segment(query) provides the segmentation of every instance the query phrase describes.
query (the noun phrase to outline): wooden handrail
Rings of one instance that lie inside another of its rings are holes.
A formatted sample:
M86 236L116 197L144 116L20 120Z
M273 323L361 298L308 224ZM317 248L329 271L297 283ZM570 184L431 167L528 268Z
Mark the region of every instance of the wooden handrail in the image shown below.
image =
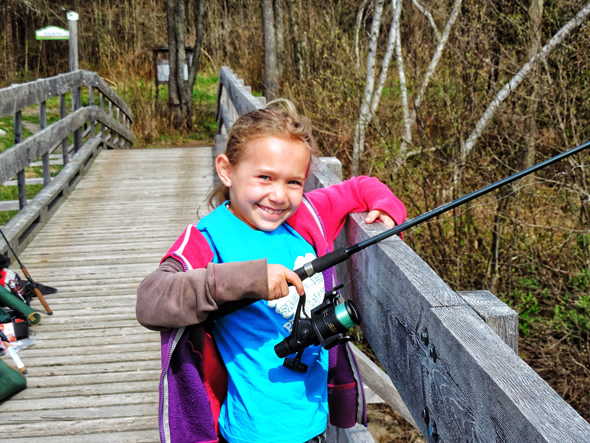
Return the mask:
M410 413L415 425L429 442L443 441L562 442L590 441L590 425L517 355L517 331L516 314L487 291L456 294L400 237L390 238L355 255L336 269L339 281L346 284L343 291L345 297L354 301L361 314L363 332L408 409L397 407L402 415ZM245 98L247 90L229 69L221 68L218 107L219 134L215 141L218 151L223 150L227 132L242 110L249 110L257 103L254 97ZM366 225L362 214L351 214L335 247L350 246L384 231L380 224ZM306 191L336 183L340 180L321 162L314 158L306 184ZM360 441L350 434L332 431L332 438L341 441ZM491 303L495 307L486 311L485 306Z
M82 86L95 87L110 101L117 107L120 108L130 121L134 121L131 109L106 83L97 73L89 71L80 70L71 73L61 74L53 77L41 79L22 84L15 84L0 90L0 118L9 115L13 115L17 112L29 106L37 105L54 97L62 95Z
M99 107L94 106L90 107L85 107L74 112L63 119L49 126L44 130L39 132L24 140L24 141L0 154L0 183L9 180L31 163L30 159L36 159L48 152L61 140L69 136L76 129L91 121L98 121L112 129L131 143L133 140L133 136L130 130L105 113Z
M235 121L239 116L251 111L262 108L266 102L265 97L254 97L251 92L251 88L243 85L243 80L239 79L229 68L224 66L220 69L218 92L218 106L217 110L218 134L227 134Z
M15 145L0 154L0 183L11 181L16 175L19 192L19 212L2 228L14 250L20 253L73 189L86 171L102 147L123 148L133 144L134 138L131 129L133 116L130 108L106 83L97 73L80 70L74 72L7 87L0 90L0 117L13 115L15 122ZM39 158L43 159L44 189L30 201L26 199L26 182L24 170ZM40 131L25 139L22 134L22 111L28 107L39 105ZM51 179L49 171L50 164L49 155L62 145L64 167L57 177ZM60 120L47 126L46 100L60 96ZM80 101L80 90L83 86L90 88L90 105L82 107ZM73 111L67 115L64 96L71 92ZM3 239L0 243L0 252L8 254L8 248ZM73 151L67 142L67 138L74 134ZM95 104L95 90L101 95L99 103ZM101 123L101 132L96 134L96 123Z

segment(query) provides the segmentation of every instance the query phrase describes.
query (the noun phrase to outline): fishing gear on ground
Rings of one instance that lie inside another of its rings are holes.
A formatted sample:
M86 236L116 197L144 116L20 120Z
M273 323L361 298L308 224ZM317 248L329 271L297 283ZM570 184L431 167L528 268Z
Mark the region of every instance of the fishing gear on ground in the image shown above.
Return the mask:
M7 257L1 254L0 255L0 285L3 286L23 301L29 305L33 298L37 296L30 283L24 280L15 272L7 268L10 264L10 258L6 267L2 266L2 257ZM38 283L35 284L44 297L46 295L57 293L57 289L55 288Z
M27 370L24 364L15 349L12 347L8 337L0 330L0 339L5 347L7 352L10 356L16 365L18 370L23 374L27 374Z
M27 269L22 263L13 249L10 244L2 229L0 229L0 233L9 249L19 264L22 271L24 275L27 279L30 285L30 288L35 295L39 299L46 311L48 315L52 315L53 313L46 301L40 289L40 285L35 282L30 275ZM53 293L57 292L57 289L45 286L46 293Z
M318 258L293 271L303 280L347 260L354 254L368 247L442 214L559 161L582 151L590 147L590 140L585 143L510 176L411 219L382 233L356 244L338 249ZM313 344L327 344L333 346L340 340L348 341L347 336L337 328L336 324L346 325L351 320L357 319L360 324L360 317L352 302L347 301L345 307L349 319L344 314L340 307L341 318L335 315L337 305L329 301L326 309L319 309L323 304L313 310L311 318L301 314L304 310L304 302L300 300L296 313L292 333L275 347L275 351L281 359L292 353L298 353L295 358L286 359L284 365L295 370L304 370L300 361L304 349ZM253 299L244 299L239 301L225 304L208 318L208 323L236 311L257 301ZM338 321L323 323L331 333L324 335L324 329L319 333L323 320L313 313L316 312Z

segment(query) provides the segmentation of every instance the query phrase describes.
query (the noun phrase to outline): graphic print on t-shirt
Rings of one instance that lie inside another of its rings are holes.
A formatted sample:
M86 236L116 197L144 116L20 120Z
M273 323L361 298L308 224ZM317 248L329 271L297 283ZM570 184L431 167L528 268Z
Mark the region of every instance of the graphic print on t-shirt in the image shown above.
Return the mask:
M281 315L286 319L290 319L282 325L291 334L294 317L299 301L300 296L294 287L290 287L289 295L280 299L267 302L268 306L275 309L276 313ZM324 298L324 281L322 273L318 273L302 281L306 295L305 312L309 317L312 310L323 302ZM313 253L308 253L304 256L298 256L295 261L294 269L297 269L317 258Z

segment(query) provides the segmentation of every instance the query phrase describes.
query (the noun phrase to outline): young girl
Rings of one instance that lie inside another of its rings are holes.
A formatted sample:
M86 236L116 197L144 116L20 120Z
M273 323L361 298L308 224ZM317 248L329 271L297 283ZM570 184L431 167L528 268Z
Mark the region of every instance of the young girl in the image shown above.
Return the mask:
M211 197L221 196L222 203L195 225L190 225L167 253L158 270L146 278L138 288L137 315L139 322L149 328L162 331L162 356L163 368L160 386L160 432L162 441L239 442L278 442L299 443L323 440L329 413L331 423L340 427L351 427L357 422L366 424L364 397L356 366L346 345L339 345L328 351L319 346L306 348L301 361L309 368L303 373L286 368L273 347L290 335L299 296L305 292L307 313L322 302L324 294L336 285L333 269L302 281L292 270L331 251L348 213L369 211L366 223L382 220L388 228L405 221L406 209L384 184L370 177L357 177L336 185L304 194L303 189L315 145L309 121L298 115L290 102L282 100L238 118L230 132L226 152L216 158L216 168L223 186ZM196 327L222 304L244 298L254 298L258 301L217 320L209 327Z

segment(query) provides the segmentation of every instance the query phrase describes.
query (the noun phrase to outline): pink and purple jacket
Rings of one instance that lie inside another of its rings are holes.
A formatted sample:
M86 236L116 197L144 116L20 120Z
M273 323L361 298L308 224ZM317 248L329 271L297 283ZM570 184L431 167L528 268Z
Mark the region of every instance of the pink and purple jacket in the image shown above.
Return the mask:
M210 333L203 326L167 330L161 333L162 372L160 382L159 427L162 442L218 442L217 421L227 390L227 374ZM314 247L318 257L333 251L333 243L343 226L349 213L379 209L387 213L399 225L406 219L406 207L387 187L376 179L368 177L357 177L327 188L315 190L304 195L304 200L295 214L285 222L293 228ZM357 365L347 345L338 345L329 351L328 393L331 425L347 429L358 423L366 425L366 404ZM185 271L204 267L213 260L213 254L206 240L195 225L190 224L161 261L171 257L182 263ZM324 272L325 290L330 291L336 284L335 272L331 269Z

